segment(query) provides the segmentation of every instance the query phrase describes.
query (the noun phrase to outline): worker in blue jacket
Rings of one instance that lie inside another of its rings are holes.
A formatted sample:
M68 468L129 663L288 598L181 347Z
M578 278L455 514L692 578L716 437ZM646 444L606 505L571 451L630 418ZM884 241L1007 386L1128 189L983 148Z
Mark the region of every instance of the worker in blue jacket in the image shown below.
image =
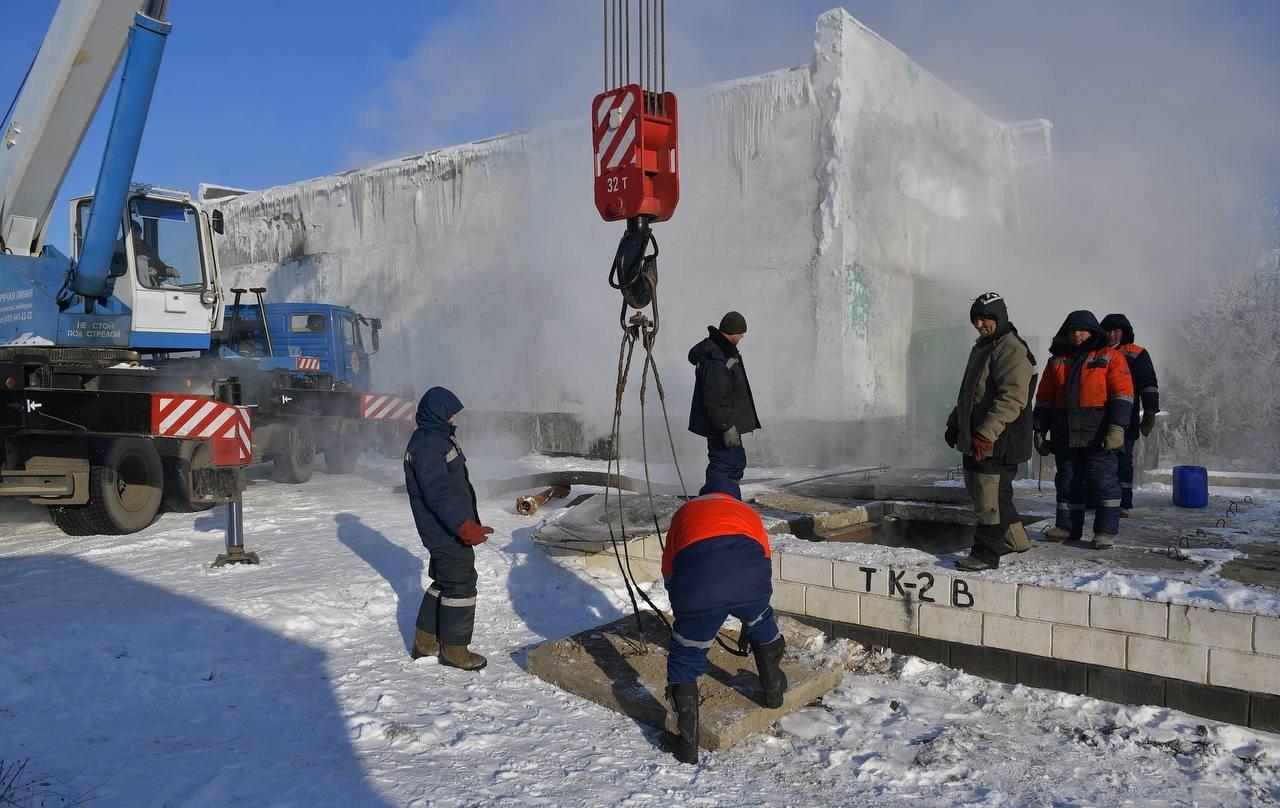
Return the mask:
M698 678L707 667L708 653L724 621L731 615L742 621L742 636L753 651L765 706L773 708L781 707L788 682L780 664L786 647L771 606L771 549L767 533L756 511L742 501L737 483L725 477L712 477L700 491L700 495L681 506L673 516L664 545L662 571L674 618L668 657L666 694L676 714L677 732L664 738L679 761L692 764L698 761Z
M1121 492L1121 516L1127 516L1133 505L1134 455L1135 444L1140 436L1149 436L1154 428L1159 407L1158 382L1153 362L1148 351L1134 341L1134 330L1128 318L1124 314L1114 313L1106 316L1101 323L1111 347L1121 352L1126 358L1132 378L1136 397L1130 421L1125 430L1125 444L1119 456L1119 476Z
M464 408L457 396L444 387L432 387L421 397L416 416L417 428L411 437L404 456L406 487L418 533L430 556L428 571L431 582L419 608L412 658L437 655L441 664L465 670L479 670L487 664L486 658L469 650L473 632L478 580L473 547L484 542L494 529L480 525L475 493L470 483L465 458L456 437L455 415Z

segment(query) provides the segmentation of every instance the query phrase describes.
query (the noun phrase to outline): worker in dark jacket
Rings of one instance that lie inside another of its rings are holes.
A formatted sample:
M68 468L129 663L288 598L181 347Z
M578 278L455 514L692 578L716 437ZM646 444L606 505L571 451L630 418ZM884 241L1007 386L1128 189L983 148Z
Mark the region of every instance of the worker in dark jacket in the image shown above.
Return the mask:
M1095 316L1089 311L1072 311L1051 343L1051 357L1039 384L1033 416L1037 450L1044 454L1053 451L1057 464L1056 485L1057 517L1055 526L1044 534L1051 542L1082 538L1087 503L1096 505L1093 544L1096 550L1112 546L1118 533L1121 498L1118 474L1119 453L1123 448L1133 405L1133 384L1124 355L1106 345L1105 335Z
M1139 436L1148 436L1154 428L1159 407L1158 381L1151 357L1147 350L1134 342L1134 330L1125 314L1108 314L1101 322L1101 326L1106 333L1108 344L1126 357L1136 395L1131 417L1125 433L1125 445L1119 457L1119 477L1121 493L1121 516L1126 517L1133 506L1134 448Z
M731 311L724 315L718 328L708 325L708 337L693 346L688 355L689 360L695 367L695 385L691 406L689 430L707 439L708 452L707 481L718 476L741 481L746 467L746 456L741 436L761 427L738 345L746 333L746 320L739 312Z
M741 620L744 638L752 649L766 707L780 707L788 683L780 665L786 647L772 610L771 551L767 533L757 512L742 502L738 484L724 477L714 477L703 486L699 496L682 505L672 518L663 552L662 571L674 618L668 659L666 695L676 713L677 732L666 739L676 757L684 763L698 762L698 678L706 669L708 653L725 619L731 615Z
M428 571L431 582L422 600L416 623L417 629L412 651L413 659L438 654L441 665L477 671L488 663L484 657L468 650L473 634L478 578L475 568L474 546L484 542L494 529L480 525L475 494L469 480L465 457L454 435L456 429L454 417L464 407L454 393L442 387L432 387L421 398L416 415L417 428L411 437L404 458L406 487L418 533L430 556Z
M979 335L968 359L955 407L948 418L945 439L949 446L962 450L965 485L973 500L977 523L971 554L956 561L958 568L972 571L997 568L1001 554L1026 551L1031 545L1013 501L1012 483L1020 464L1030 458L1032 449L1031 400L1036 386L1035 357L1009 320L1005 300L996 292L987 292L973 301L968 315Z

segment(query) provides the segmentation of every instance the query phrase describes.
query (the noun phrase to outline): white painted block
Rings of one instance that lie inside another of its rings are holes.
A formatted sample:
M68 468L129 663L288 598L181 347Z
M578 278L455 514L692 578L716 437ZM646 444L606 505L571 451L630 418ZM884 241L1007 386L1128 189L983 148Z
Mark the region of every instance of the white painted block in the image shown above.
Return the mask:
M867 564L860 564L836 560L833 564L833 582L836 589L864 594L873 594L882 595L886 592L887 583L886 567Z
M1254 616L1254 650L1259 653L1280 656L1280 618L1264 616Z
M959 609L944 605L921 604L919 611L919 636L974 645L982 645L982 635L983 613L972 609Z
M1057 659L1068 660L1088 664L1124 669L1126 657L1126 634L1096 629L1057 624L1052 628L1052 656Z
M1138 599L1096 595L1091 595L1089 601L1089 625L1095 628L1107 629L1132 634L1141 634L1163 638L1166 636L1168 625L1168 604Z
M1200 683L1207 682L1208 660L1208 649L1204 646L1174 642L1139 636L1130 636L1128 640L1127 666L1129 670Z
M781 576L783 580L820 586L831 588L833 583L832 572L832 561L828 559L811 557L784 552L781 556Z
M860 597L861 619L862 625L899 632L913 634L917 633L918 621L918 602L901 599L895 599L868 595Z
M1209 684L1235 688L1255 692L1280 695L1280 657L1249 654L1212 647L1209 651Z
M1022 618L1079 626L1089 626L1089 595L1085 593L1024 584L1019 586L1017 615Z
M969 600L973 600L972 608L981 612L1010 616L1017 616L1018 588L1016 584L988 581L975 577L974 578L953 576L948 592L949 602L958 607L963 607Z
M775 610L787 612L794 614L805 614L805 589L804 585L783 581L773 581L772 586L773 590L771 604Z
M805 603L806 613L813 617L824 618L858 625L860 621L859 595L847 592L819 587L808 586L805 593Z
M645 539L644 544L644 557L648 560L661 563L663 553L663 548L657 536L652 536Z
M1253 615L1174 604L1169 606L1168 636L1170 640L1198 645L1211 646L1248 652L1252 650Z
M773 552L771 556L771 569L772 571L771 576L775 581L781 578L780 570L780 562L781 554L777 552Z
M1000 615L986 614L983 620L983 646L1049 657L1052 650L1052 624L1024 619L1006 617Z

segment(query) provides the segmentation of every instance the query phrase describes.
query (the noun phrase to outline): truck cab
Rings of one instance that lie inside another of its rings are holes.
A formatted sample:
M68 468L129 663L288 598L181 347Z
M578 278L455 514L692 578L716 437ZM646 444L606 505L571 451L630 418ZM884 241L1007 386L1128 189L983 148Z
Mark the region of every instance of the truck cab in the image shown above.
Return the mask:
M132 185L117 232L116 247L110 261L108 304L99 310L101 315L112 315L125 326L112 342L146 353L208 349L211 332L222 328L220 281L211 235L221 216L203 211L187 193L141 185ZM90 195L71 200L71 242L73 258L78 261L94 198ZM105 322L107 317L101 316L95 319Z
M313 303L275 303L259 305L240 304L238 314L234 303L227 306L223 317L224 333L219 336L217 350L225 355L295 360L288 364L301 375L330 379L335 388L367 392L371 386L370 358L378 349L379 319L366 317L345 306ZM264 311L267 328L265 334L261 325Z

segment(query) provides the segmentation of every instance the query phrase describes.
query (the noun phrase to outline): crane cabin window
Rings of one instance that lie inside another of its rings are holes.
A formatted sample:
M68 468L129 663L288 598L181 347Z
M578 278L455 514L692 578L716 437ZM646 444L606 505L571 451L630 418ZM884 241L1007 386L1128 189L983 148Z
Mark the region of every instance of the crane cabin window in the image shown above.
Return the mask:
M74 254L78 259L83 251L83 240L88 228L92 203L91 198L78 203L76 207L76 220ZM109 277L119 277L127 273L127 256L123 236L122 229L118 227L114 251L110 260Z
M140 285L147 288L190 288L199 289L204 287L204 274L198 226L199 219L196 210L190 205L175 201L135 197L129 203L129 236L132 240L137 276Z

